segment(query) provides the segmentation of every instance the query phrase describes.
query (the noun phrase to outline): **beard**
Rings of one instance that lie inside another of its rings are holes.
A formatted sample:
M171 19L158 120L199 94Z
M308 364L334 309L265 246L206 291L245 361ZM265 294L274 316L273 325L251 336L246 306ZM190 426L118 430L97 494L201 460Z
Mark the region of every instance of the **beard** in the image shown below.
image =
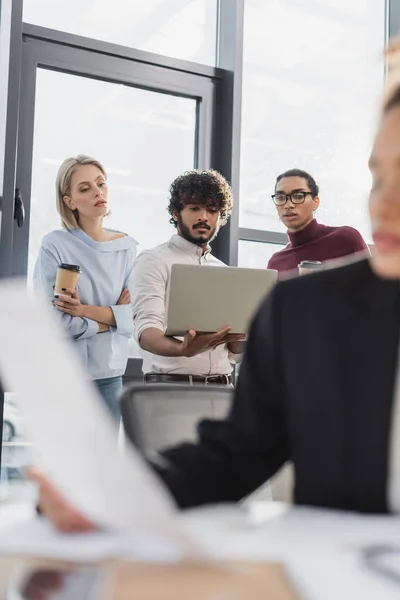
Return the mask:
M218 228L212 229L207 223L198 223L191 228L188 227L184 224L180 214L179 213L177 222L178 226L178 230L182 237L188 241L199 246L203 246L209 243L214 240L218 233ZM195 230L201 227L208 228L208 232L200 236L196 236L192 235L191 230Z

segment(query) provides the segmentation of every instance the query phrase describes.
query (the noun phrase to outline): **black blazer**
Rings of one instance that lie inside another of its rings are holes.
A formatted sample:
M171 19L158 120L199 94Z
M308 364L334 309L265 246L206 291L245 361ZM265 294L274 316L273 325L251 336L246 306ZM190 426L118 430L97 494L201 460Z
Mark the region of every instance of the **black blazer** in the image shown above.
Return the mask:
M183 444L164 452L165 465L155 467L182 507L214 502L239 500L265 482L288 460L293 460L296 480L294 493L295 503L369 512L386 512L390 428L399 339L400 313L400 281L378 279L372 272L367 259L341 268L280 282L262 305L253 322L231 412L226 421L203 421L199 426L199 444Z

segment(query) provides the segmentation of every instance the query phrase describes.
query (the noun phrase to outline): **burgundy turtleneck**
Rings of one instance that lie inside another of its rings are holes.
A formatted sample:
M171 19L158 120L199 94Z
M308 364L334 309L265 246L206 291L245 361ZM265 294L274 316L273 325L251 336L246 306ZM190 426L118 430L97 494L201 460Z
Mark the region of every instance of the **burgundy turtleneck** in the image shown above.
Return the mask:
M287 232L290 241L286 247L272 256L268 263L268 268L278 270L280 279L283 273L297 269L299 263L304 260L323 261L338 258L362 251L369 250L361 235L356 229L347 226L335 227L331 227L320 224L314 219L303 229L296 232Z

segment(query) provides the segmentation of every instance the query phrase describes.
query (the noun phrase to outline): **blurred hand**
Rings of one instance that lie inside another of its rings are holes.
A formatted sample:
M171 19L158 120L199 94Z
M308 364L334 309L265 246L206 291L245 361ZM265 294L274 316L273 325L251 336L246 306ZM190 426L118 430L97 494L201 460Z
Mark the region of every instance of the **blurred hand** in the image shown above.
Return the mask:
M231 327L228 326L215 333L198 334L193 330L191 330L186 334L182 343L182 356L189 357L195 356L208 350L213 350L218 346L227 343L241 341L245 339L245 335L229 334Z
M41 511L51 522L55 528L66 533L92 531L98 529L95 525L82 515L73 507L41 472L31 467L28 472L29 478L35 482L39 488L39 507Z
M53 597L53 593L62 589L65 574L61 574L59 571L41 570L33 573L24 586L20 596L27 600L49 600Z
M117 302L117 305L124 305L131 304L131 296L130 292L128 288L125 288L121 293L121 294Z
M84 305L81 304L77 291L71 288L63 288L63 295L55 295L54 306L59 310L72 316L77 317L84 317Z

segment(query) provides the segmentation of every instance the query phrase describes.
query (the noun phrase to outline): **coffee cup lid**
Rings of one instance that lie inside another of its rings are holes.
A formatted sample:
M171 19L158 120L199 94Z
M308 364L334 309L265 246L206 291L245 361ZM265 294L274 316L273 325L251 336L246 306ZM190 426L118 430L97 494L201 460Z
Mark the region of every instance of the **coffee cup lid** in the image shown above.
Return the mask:
M305 268L314 269L323 268L323 266L321 262L319 261L301 261L298 266L300 268Z
M80 273L83 271L79 265L75 265L71 264L61 263L59 266L59 268L66 270L72 271Z

